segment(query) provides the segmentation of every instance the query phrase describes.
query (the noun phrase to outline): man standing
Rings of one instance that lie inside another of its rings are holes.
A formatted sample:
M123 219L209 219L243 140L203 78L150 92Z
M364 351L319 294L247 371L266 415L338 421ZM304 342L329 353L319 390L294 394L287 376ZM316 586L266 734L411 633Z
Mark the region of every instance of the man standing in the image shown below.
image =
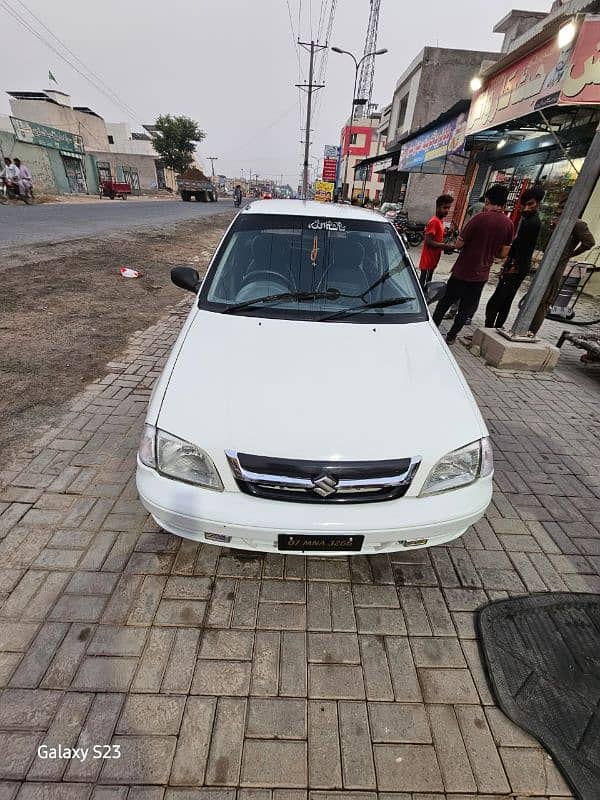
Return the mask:
M575 224L570 238L541 301L530 327L530 335L537 334L549 310L556 300L562 285L565 269L569 260L577 257L595 246L595 239L588 226L583 220L579 219Z
M539 211L540 202L543 198L543 190L530 189L523 193L520 200L521 208L521 219L517 233L512 245L507 259L503 266L498 284L486 307L486 315L485 326L489 328L502 328L506 321L513 301L521 284L529 273L532 259L541 226Z
M419 264L421 285L424 289L427 283L431 281L434 272L439 262L442 251L449 253L453 251L444 244L444 228L443 221L448 215L454 199L451 195L443 194L436 199L436 211L426 225L424 235L424 243Z
M434 322L439 326L451 305L458 300L458 310L452 326L446 337L447 343L451 345L466 322L476 312L484 285L487 281L494 258L507 258L514 235L514 227L512 221L503 213L509 191L504 185L496 184L488 189L485 195L485 209L470 220L464 228L455 246L460 252L447 284L445 297L438 302L433 317Z

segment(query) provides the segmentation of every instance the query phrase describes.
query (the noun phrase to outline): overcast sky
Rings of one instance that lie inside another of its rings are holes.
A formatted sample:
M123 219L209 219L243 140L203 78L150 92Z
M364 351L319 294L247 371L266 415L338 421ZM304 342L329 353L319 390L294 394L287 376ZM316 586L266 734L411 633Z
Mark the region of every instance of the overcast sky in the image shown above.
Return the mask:
M302 160L298 80L299 64L292 36L308 40L317 36L320 15L327 17L332 0L289 0L292 24L286 0L144 0L0 0L0 28L3 45L0 49L1 90L42 90L47 88L49 68L58 80L58 88L71 94L74 105L89 106L111 122L128 121L135 128L154 121L159 113L185 114L197 120L208 135L198 150L201 156L219 156L215 171L229 176L256 173L296 185ZM492 33L492 26L512 8L511 0L415 0L382 0L378 47L388 47L389 53L378 58L373 99L382 106L390 101L397 78L424 45L497 51L502 37ZM321 158L324 144L338 142L340 128L350 109L354 70L351 59L330 52L323 91L316 104L312 156ZM133 119L7 13L5 5L10 5L60 51L61 47L25 10L29 9L136 113ZM361 55L368 21L369 0L337 0L334 30L330 43ZM519 7L548 11L552 0L523 0ZM0 99L0 114L10 113L5 92ZM305 76L308 71L308 55L301 50L301 63Z

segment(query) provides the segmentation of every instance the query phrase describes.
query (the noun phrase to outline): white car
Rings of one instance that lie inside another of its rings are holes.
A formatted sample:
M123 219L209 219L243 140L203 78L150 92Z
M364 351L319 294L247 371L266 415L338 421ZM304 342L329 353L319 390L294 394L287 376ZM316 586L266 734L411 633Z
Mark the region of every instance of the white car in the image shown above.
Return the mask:
M161 528L182 537L247 550L325 555L375 554L436 545L455 539L482 517L491 499L493 464L488 431L464 377L429 314L411 262L393 226L380 215L357 207L284 200L253 202L236 217L219 246L203 281L191 267L174 268L172 280L198 295L151 398L138 456L137 485L141 500ZM437 282L428 286L429 302L444 289Z

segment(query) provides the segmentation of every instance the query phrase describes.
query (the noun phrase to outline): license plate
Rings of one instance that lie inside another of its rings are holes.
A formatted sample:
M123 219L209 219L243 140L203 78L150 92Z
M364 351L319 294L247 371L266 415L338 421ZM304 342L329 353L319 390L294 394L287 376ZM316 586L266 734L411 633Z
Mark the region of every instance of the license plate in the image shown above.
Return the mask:
M310 535L278 534L278 549L281 551L303 551L307 552L314 551L329 551L333 552L338 551L361 551L364 540L364 535L324 535L320 536Z

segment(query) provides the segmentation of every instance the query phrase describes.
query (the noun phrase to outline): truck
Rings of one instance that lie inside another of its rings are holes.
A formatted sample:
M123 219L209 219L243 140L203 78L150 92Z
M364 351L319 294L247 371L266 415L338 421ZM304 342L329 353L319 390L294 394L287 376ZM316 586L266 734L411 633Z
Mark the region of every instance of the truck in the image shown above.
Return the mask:
M194 167L186 170L182 175L177 178L177 189L183 201L190 201L193 196L197 202L215 202L218 200L217 189L206 175L200 170Z

